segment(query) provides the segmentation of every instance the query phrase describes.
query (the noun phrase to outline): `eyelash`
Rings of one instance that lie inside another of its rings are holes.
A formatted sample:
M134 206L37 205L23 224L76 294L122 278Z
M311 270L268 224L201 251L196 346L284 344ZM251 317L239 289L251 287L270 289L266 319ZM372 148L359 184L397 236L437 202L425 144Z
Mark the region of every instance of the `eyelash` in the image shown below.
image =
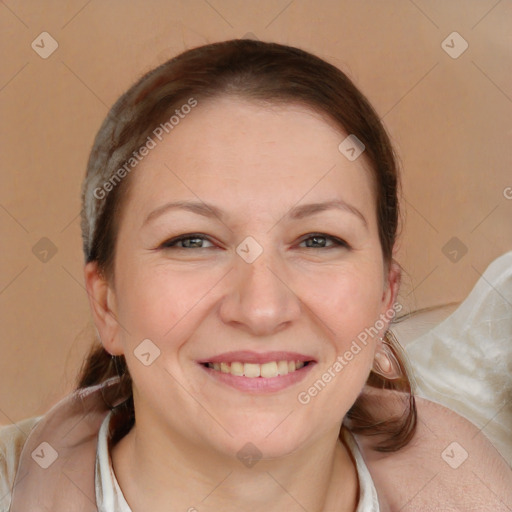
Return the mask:
M175 245L184 240L195 239L207 240L212 243L208 236L198 233L190 233L173 238L162 243L159 248L162 249L179 249L183 250L195 248L178 247ZM333 242L335 245L327 247L308 247L311 249L331 249L337 247L344 247L347 249L351 248L347 242L339 238L329 235L321 233L309 233L307 237L302 239L299 243L301 243L314 238L324 238ZM209 247L196 247L196 249L212 249Z

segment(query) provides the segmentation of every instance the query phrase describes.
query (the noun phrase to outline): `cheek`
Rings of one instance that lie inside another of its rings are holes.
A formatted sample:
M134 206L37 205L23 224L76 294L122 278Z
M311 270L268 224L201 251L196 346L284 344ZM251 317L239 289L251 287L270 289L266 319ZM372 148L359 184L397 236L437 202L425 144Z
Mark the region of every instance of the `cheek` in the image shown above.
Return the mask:
M123 262L119 269L120 273L118 292L120 299L118 303L119 320L125 323L126 330L130 333L130 343L135 343L145 338L153 339L158 344L167 346L173 339L180 343L193 317L195 312L200 312L208 302L208 297L214 296L211 290L220 278L215 271L195 270L172 271L165 264L157 265L151 265L135 260Z
M220 267L218 271L211 267L170 271L167 265L145 265L140 261L127 259L118 266L118 317L128 331L140 336L158 339L168 338L169 330L180 332L188 322L185 317L194 311L201 311L215 300L218 291L222 293L222 285L219 281L224 273ZM316 314L328 328L326 334L329 339L334 335L342 345L378 320L383 290L382 272L378 262L360 260L333 267L302 269L290 274L295 296Z
M382 273L377 265L347 265L334 271L330 270L322 274L317 273L315 277L304 275L301 288L303 297L307 298L307 303L329 328L331 334L335 335L341 346L355 337L366 328L374 324L379 317L379 313L382 305L383 281Z
M119 289L119 320L125 328L120 330L121 340L127 362L134 384L144 393L154 393L154 386L161 386L165 389L173 388L176 384L170 373L181 380L184 378L179 374L179 358L188 338L193 334L203 303L201 299L210 287L205 287L204 276L202 280L192 276L175 272L164 271L164 266L143 265L139 263L131 268L127 266L124 270L126 277ZM139 359L144 352L157 357L150 367L141 365ZM147 343L142 341L150 339L152 344Z
M320 369L325 379L333 384L323 397L337 404L335 410L342 410L355 400L366 380L373 361L373 350L376 340L373 328L380 317L381 303L383 288L382 274L378 264L371 265L348 265L337 272L331 272L322 279L317 278L314 289L309 285L310 293L303 295L309 297L308 305L322 321L320 324L326 326L324 332L331 344L328 360L324 361Z

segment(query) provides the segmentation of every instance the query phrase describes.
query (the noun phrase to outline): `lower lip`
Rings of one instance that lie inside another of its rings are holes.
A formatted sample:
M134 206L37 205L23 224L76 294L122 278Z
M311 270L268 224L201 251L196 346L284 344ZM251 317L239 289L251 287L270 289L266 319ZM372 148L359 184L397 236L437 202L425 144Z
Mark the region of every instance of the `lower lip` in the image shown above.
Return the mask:
M258 394L277 392L289 387L303 380L316 363L310 362L309 364L286 375L269 378L256 377L252 378L241 376L237 376L212 369L200 364L200 367L209 375L217 381L232 387L240 391Z

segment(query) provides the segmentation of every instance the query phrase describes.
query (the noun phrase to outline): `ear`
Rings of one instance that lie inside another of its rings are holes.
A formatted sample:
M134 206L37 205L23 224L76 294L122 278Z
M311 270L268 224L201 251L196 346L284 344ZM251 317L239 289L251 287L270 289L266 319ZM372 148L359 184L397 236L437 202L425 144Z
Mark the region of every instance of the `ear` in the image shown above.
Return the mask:
M382 297L382 313L393 311L399 311L395 305L398 295L401 279L401 266L392 258L384 280L384 289Z
M123 353L122 345L119 336L119 326L117 318L115 295L113 288L99 268L97 262L90 262L85 265L84 270L84 278L90 306L95 325L102 344L107 352L113 355L119 355Z

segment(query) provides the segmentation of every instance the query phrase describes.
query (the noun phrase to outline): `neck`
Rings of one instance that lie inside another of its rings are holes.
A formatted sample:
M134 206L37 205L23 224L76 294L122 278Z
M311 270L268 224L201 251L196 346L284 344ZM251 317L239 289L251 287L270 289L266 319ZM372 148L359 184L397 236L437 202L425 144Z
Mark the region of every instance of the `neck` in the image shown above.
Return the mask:
M308 446L277 459L261 460L249 467L233 457L228 457L178 435L137 419L136 423L129 433L114 446L111 454L115 474L125 497L133 512L150 510L154 512L187 511L238 511L270 512L286 510L293 512L323 512L334 510L341 512L355 512L359 490L355 464L347 447L338 440L338 432L334 429Z

